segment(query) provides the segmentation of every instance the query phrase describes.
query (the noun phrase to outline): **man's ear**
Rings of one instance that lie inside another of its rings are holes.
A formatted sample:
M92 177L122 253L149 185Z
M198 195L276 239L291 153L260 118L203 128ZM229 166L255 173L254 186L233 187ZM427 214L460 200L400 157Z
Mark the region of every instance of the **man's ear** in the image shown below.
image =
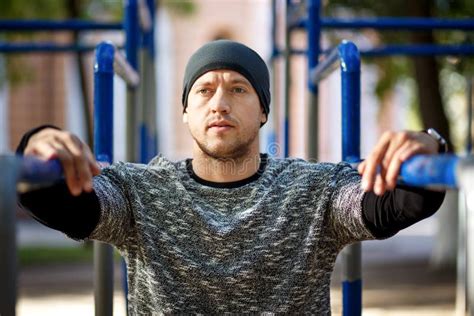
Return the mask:
M267 122L267 114L264 112L262 112L261 120L261 124L263 124Z
M183 113L182 119L183 123L186 123L187 125L188 121L188 114L185 110Z

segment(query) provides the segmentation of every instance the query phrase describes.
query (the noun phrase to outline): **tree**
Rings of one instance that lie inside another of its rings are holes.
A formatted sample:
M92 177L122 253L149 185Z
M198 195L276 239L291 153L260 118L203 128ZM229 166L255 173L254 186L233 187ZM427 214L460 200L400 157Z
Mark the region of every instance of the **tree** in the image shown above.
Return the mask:
M394 86L401 77L412 75L415 78L418 98L418 109L422 123L426 127L433 127L437 129L444 135L451 135L441 92L442 84L439 79L440 69L450 67L444 58L426 57L415 57L410 58L413 68L409 64L408 59L402 60L395 58L383 58L371 60L381 69L381 78L377 87L377 94L381 97ZM349 9L356 14L367 16L386 16L399 17L403 16L432 17L449 17L453 18L468 17L474 15L474 2L467 0L441 0L437 1L425 0L380 1L374 0L331 0L325 8L327 16L337 15L341 8ZM464 32L422 32L380 32L379 38L382 44L395 43L433 44L438 43L447 43L451 42L460 43L472 41L472 34ZM457 65L451 70L460 71L467 71L469 64L464 62Z

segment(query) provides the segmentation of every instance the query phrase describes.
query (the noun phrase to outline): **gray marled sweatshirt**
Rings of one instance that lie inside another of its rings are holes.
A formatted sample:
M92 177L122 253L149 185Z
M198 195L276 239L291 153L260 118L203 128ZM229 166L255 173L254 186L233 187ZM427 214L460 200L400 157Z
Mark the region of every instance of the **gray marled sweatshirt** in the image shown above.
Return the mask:
M269 159L264 172L256 180L236 188L218 188L204 185L192 178L186 170L186 161L172 162L158 156L148 165L117 163L106 169L94 181L94 188L99 198L102 212L100 222L90 237L115 245L125 258L128 267L129 305L130 315L149 315L193 313L212 314L235 313L280 313L329 315L330 311L330 278L338 252L346 245L353 242L373 238L361 219L362 192L359 175L346 164L313 164L297 159Z

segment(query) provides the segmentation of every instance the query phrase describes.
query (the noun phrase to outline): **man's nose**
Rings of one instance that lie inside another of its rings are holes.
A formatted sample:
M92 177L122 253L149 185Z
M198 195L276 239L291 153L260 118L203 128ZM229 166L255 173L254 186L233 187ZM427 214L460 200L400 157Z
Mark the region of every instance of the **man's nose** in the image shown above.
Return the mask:
M219 88L213 96L210 101L210 107L213 112L224 113L229 113L230 111L230 102L229 97L226 92L222 89Z

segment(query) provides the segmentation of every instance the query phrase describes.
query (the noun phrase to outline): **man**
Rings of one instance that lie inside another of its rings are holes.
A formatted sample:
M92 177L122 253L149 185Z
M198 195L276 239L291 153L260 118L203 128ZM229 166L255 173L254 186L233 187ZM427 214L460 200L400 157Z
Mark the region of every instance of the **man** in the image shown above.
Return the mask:
M259 153L259 128L266 122L270 103L268 71L262 59L251 49L239 43L221 40L206 44L192 56L186 68L183 92L183 119L194 139L192 159L172 163L160 155L147 165L116 163L100 172L88 148L75 135L52 128L35 129L24 137L18 151L44 159L59 158L64 166L65 181L48 188L23 194L20 201L39 221L76 239L96 239L115 245L124 257L128 266L129 310L131 315L148 315L164 313L293 313L330 314L329 289L331 274L337 254L347 244L365 239L385 238L435 212L444 198L444 193L397 186L396 181L401 163L414 154L433 154L439 151L439 143L427 133L419 132L386 133L359 168L360 175L346 164L309 163L299 159L275 159Z

